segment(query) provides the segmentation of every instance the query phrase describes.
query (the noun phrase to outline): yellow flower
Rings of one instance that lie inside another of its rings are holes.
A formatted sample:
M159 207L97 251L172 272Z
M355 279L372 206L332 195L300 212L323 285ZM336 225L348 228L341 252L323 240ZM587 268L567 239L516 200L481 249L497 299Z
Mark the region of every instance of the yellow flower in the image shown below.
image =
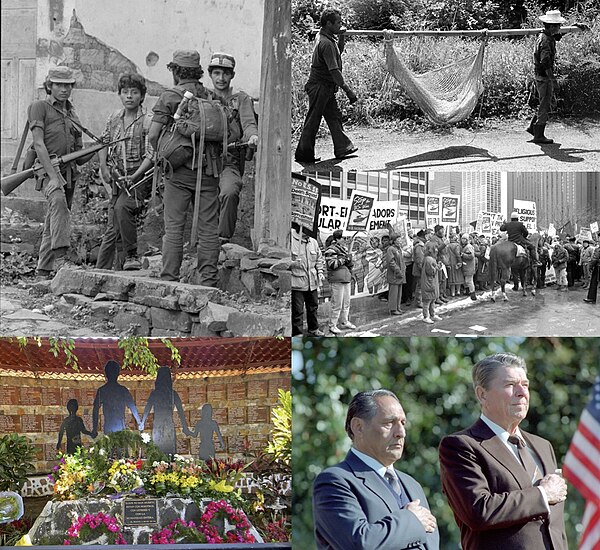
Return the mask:
M210 480L212 481L209 481L209 485L210 489L220 492L226 493L230 493L233 492L234 488L232 485L227 485L226 480L222 480L218 483L217 484L214 480Z
M24 534L19 541L15 543L15 546L32 546L32 544L29 534Z

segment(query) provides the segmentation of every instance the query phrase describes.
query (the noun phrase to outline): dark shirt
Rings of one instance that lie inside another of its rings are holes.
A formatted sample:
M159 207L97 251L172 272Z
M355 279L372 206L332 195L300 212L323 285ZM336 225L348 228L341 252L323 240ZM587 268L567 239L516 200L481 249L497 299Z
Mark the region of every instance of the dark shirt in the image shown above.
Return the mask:
M545 31L544 31L538 35L534 49L534 58L535 76L544 79L553 78L554 74L554 65L556 53L556 39Z
M500 226L500 231L507 231L507 236L509 241L517 243L521 243L528 235L528 231L523 223L518 221L511 221L506 223L505 223Z
M44 100L36 101L29 106L28 111L28 118L30 129L41 128L44 134L44 143L49 154L60 156L64 155L82 148L82 135L79 129L72 121L80 122L70 101L66 100L66 111L63 112L58 101L57 101L50 95Z
M312 58L309 80L317 81L323 83L335 84L331 71L336 70L342 71L342 64L341 55L336 38L332 35L321 30L317 36Z
M351 283L351 272L353 265L352 259L346 247L340 241L333 241L326 249L324 255L328 271L328 279L330 283L338 282L347 283Z

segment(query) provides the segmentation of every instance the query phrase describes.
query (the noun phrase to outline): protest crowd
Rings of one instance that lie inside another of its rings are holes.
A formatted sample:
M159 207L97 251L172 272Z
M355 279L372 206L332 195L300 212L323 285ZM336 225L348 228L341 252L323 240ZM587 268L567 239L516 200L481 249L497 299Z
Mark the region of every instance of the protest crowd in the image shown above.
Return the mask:
M292 231L296 245L292 250L292 315L293 335L303 335L303 296L310 295L306 302L309 336L325 335L317 323L317 307L329 297L331 303L327 330L334 335L357 328L351 321L350 296L369 295L388 302L390 315L401 315L411 308L422 308L423 322L431 324L442 318L435 314L435 306L468 296L475 302L486 291L492 290L498 280L497 272L492 282L489 263L491 246L509 237L503 230L491 236L475 232L460 232L460 227L435 226L427 229L408 229L401 238L390 224L386 232L346 237L340 229L335 231L323 241L301 234L297 227ZM600 263L600 234L587 232L578 235L541 233L530 235L528 239L537 253L537 261L532 264L536 275L529 281L539 289L550 287L559 292L585 290L583 303L596 304Z

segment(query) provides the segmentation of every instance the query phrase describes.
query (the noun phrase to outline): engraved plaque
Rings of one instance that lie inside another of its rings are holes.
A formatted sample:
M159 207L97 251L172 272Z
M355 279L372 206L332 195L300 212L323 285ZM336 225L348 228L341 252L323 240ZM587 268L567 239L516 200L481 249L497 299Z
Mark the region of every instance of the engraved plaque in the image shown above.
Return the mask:
M42 395L42 404L47 406L52 405L64 405L61 401L61 392L60 388L50 387L41 387Z
M199 404L206 403L207 399L207 389L205 384L200 385L196 385L188 387L187 398L187 403L193 404ZM180 394L181 399L184 404L186 403L182 394Z
M228 447L227 451L231 453L234 452L243 452L246 448L246 436L230 436L226 438Z
M23 432L42 432L42 415L37 415L26 414L21 416L21 428Z
M4 405L18 405L19 401L17 388L5 386L0 386L0 402Z
M243 382L239 383L231 383L227 385L227 400L242 400L246 398L246 384Z
M214 420L219 424L227 424L227 410L224 408L217 408L213 409L213 420Z
M44 456L44 460L49 461L51 461L56 460L57 456L56 445L54 444L44 444L43 447Z
M268 381L249 381L247 391L248 398L253 399L251 398L265 397L268 395L269 385Z
M96 390L92 389L81 389L80 392L79 405L80 409L83 406L92 406L96 395Z
M248 407L248 423L252 424L253 423L269 423L269 407Z
M20 397L19 403L22 405L41 405L42 401L41 392L41 388L24 387L20 387Z
M245 407L229 407L228 410L228 424L233 425L246 424L246 411Z
M0 433L14 433L19 431L18 424L18 416L0 414Z
M45 415L43 418L43 431L48 434L50 433L54 433L58 434L61 425L64 417L60 415Z
M66 406L66 403L71 399L77 399L79 402L79 391L73 388L61 388L61 404Z
M211 384L208 388L207 393L207 401L212 403L220 400L222 401L226 399L226 385L222 383Z
M187 437L182 434L177 434L178 436L176 443L176 453L182 455L186 455L190 454L190 441Z
M143 499L125 499L123 502L123 523L127 526L135 526L154 525L158 523L158 518L157 499L151 499L145 498Z
M250 450L263 450L267 446L268 440L268 436L259 434L252 434L249 438L249 444Z
M283 378L279 378L277 379L273 379L269 380L269 395L278 398L278 389L290 390L290 380Z

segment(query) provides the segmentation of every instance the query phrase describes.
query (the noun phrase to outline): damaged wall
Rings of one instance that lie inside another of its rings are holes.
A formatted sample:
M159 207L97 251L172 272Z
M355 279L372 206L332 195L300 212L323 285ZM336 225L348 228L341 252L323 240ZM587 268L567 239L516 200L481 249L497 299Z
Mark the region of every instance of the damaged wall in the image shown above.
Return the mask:
M171 75L165 65L172 60L172 52L177 49L195 49L200 52L202 65L206 68L212 51L225 51L235 55L237 63L234 85L257 98L259 92L260 77L263 9L263 0L133 0L125 3L118 0L106 0L101 3L90 0L38 0L37 34L38 44L37 69L40 82L51 63L72 64L73 42L86 45L79 52L81 65L100 71L92 83L86 82L85 88L105 90L110 79L106 73L118 68L121 63L125 69L132 63L147 78L165 85L171 85ZM69 29L74 9L85 32ZM203 80L208 83L208 73Z
M151 109L162 86L172 86L172 76L166 67L175 49L198 49L205 72L203 83L208 86L211 81L206 70L211 51L224 51L233 54L237 61L236 74L233 84L235 89L243 89L257 99L260 90L263 0L132 0L126 3L115 0L106 0L100 3L93 0L6 0L2 5L3 82L2 105L2 165L5 172L13 156L25 123L27 105L34 99L45 98L42 83L50 67L57 64L68 65L76 71L77 83L72 98L84 125L95 133L101 132L109 114L122 106L115 92L119 75L134 69L151 81L145 105ZM31 51L25 60L8 49L14 41L19 42L18 52ZM28 182L15 195L35 196ZM75 12L75 25L71 24ZM26 12L32 14L25 19Z

